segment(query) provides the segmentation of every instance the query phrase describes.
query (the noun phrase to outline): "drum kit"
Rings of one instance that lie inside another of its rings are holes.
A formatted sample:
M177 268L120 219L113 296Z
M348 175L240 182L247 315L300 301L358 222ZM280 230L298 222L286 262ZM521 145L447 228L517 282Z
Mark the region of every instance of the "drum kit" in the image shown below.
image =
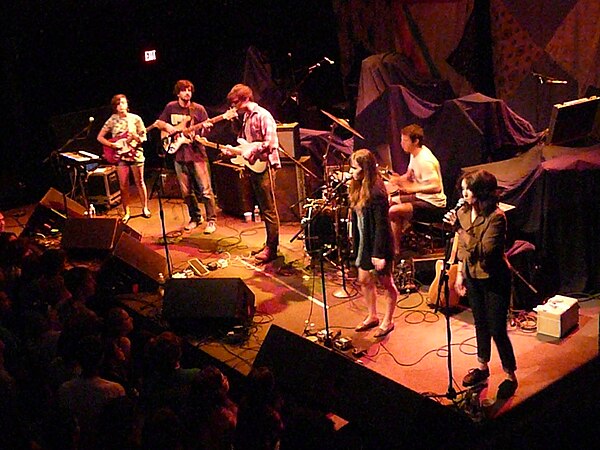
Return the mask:
M301 222L302 226L298 236L303 239L306 253L312 257L325 253L331 259L336 259L341 264L350 257L352 250L352 226L347 183L351 178L349 171L349 165L345 163L333 166L327 164L331 143L330 138L323 159L323 168L324 184L306 199L303 207L304 215ZM331 137L335 130L339 126L350 132L355 136L364 139L362 135L348 124L345 119L341 119L321 109L323 114L332 120L331 129Z

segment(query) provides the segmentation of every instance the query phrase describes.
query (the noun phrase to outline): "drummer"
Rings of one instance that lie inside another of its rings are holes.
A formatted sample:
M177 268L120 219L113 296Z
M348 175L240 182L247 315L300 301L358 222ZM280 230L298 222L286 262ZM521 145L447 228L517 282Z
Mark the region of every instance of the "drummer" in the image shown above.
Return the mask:
M413 124L402 128L401 144L404 151L410 155L407 171L402 175L392 175L389 180L391 185L397 189L399 195L392 197L393 203L390 207L389 212L394 238L394 253L396 258L400 258L402 234L409 228L411 220L430 222L441 221L446 209L446 201L439 162L430 149L423 144L424 134L423 130L419 125ZM388 188L388 193L394 188Z

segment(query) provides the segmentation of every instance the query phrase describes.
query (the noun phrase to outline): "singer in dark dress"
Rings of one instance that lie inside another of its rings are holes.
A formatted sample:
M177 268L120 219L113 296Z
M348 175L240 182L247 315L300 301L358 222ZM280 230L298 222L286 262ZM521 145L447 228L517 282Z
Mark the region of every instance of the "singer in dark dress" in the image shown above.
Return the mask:
M445 215L444 220L453 225L457 225L458 241L458 271L455 284L455 288L459 295L467 297L473 313L476 333L478 367L471 369L463 380L463 385L467 387L486 381L489 377L490 373L488 364L491 358L491 341L495 342L506 378L499 386L498 398L510 398L514 393L518 385L515 373L517 367L513 347L507 332L507 318L510 300L511 284L511 274L509 264L505 254L507 223L505 214L498 206L498 184L494 175L484 170L466 174L461 181L462 197L465 201L464 206L453 209Z
M375 156L369 150L363 149L353 153L350 159L350 172L351 178L349 188L350 205L352 209L354 248L358 270L358 280L368 308L368 316L355 327L355 331L365 331L372 328L378 327L374 336L380 338L386 336L394 329L393 314L395 309L398 292L392 278L393 252L393 244L391 228L388 212L389 206L386 190L382 179L378 171ZM381 324L377 313L377 293L376 284L378 280L385 290L386 308Z

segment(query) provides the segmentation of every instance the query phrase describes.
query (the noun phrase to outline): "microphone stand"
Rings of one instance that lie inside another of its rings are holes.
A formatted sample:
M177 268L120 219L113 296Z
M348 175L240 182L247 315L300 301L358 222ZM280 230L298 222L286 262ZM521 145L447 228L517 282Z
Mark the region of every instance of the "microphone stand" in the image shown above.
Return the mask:
M452 350L451 344L452 340L452 336L450 322L450 305L449 296L450 292L448 271L449 267L448 266L452 245L452 238L450 238L450 232L444 232L445 244L445 253L441 273L441 277L438 286L435 311L437 314L440 304L442 289L444 289L445 303L444 313L446 321L446 339L448 356L447 360L448 376L448 386L446 394L446 398L452 400L456 398L457 393L453 386Z
M49 156L44 159L42 163L44 164L48 163L51 159L55 158L59 155L72 143L77 140L83 139L88 136L93 122L93 118L90 118L89 123L82 129L74 135L67 140L60 148L51 152ZM67 197L66 190L63 185L62 194L65 219L68 219L68 214ZM87 211L89 205L87 203L87 198L84 190L83 194L86 204L84 205ZM77 169L75 169L74 177L77 178ZM85 133L85 136L82 135Z
M156 186L156 190L159 208L159 214L161 225L163 244L165 251L165 256L166 258L168 275L169 279L172 277L172 269L168 243L166 230L164 209L162 200L164 192L163 177L166 164L164 155L158 155L163 158L163 162L161 165L157 180L154 184L153 189L153 193Z

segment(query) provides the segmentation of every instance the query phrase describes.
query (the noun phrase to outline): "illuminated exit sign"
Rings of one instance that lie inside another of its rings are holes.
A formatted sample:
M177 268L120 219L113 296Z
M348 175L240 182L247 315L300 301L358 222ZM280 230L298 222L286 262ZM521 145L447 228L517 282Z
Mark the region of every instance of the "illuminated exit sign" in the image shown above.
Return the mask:
M157 57L156 54L156 50L147 50L149 51L144 51L144 61L147 62L151 62L156 61Z

